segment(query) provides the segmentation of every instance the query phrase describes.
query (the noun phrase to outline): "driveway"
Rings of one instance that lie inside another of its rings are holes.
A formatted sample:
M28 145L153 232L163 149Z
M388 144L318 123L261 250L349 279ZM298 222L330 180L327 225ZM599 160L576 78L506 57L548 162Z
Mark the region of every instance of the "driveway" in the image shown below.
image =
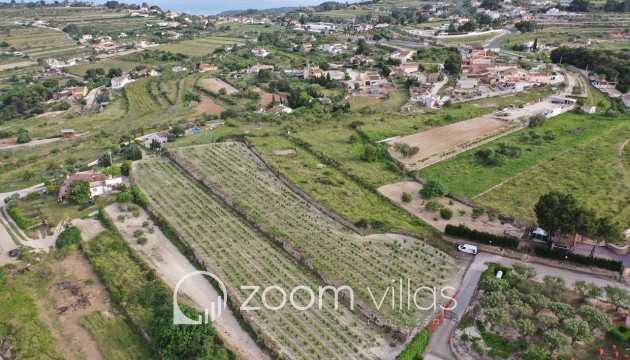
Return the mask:
M466 273L462 282L462 285L455 299L457 302L453 311L460 318L464 315L474 294L481 275L487 269L487 263L492 262L498 263L509 266L523 262L521 261L487 253L479 253L474 259ZM630 287L613 280L588 274L573 272L566 270L545 265L533 263L526 263L535 268L537 272L536 280L541 281L545 275L559 276L565 279L570 288L576 280L583 280L596 283L600 286L611 285L628 289L630 290ZM425 353L447 360L455 360L456 358L451 349L450 344L451 335L457 324L453 322L445 319L436 329L432 335L428 346Z
M180 280L187 274L197 270L188 260L157 227L153 233L147 233L146 228L142 227L143 221L151 222L145 211L141 209L139 217L128 218L124 222L114 221L115 225L129 244L157 273L169 287L174 288ZM239 358L257 360L266 360L271 358L262 351L251 336L242 329L233 312L229 308L212 322L219 336L229 349L235 352ZM196 279L197 281L190 280L182 284L180 291L190 298L200 309L211 309L213 303L217 303L219 295L217 291L209 282L202 279ZM104 209L111 218L116 218L120 215L126 215L119 209L118 204L113 204ZM138 230L145 231L145 236L148 240L146 244L140 245L132 234Z

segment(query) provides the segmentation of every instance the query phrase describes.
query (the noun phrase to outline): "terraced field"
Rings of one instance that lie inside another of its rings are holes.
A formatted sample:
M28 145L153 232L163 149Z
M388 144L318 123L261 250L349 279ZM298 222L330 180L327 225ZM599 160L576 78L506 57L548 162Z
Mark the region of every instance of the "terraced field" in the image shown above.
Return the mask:
M147 117L152 116L157 116L165 110L168 106L167 100L162 96L157 88L157 80L154 78L146 78L142 79L139 79L132 83L125 86L124 90L127 100L129 116L133 118Z
M20 27L12 27L10 28L5 28L2 38L18 51L25 53L35 59L52 57L60 59L66 59L88 55L92 53L91 50L82 45L77 45L77 43L71 40L63 33L47 29Z
M134 174L138 184L147 195L155 212L171 224L181 237L225 284L231 301L239 308L252 291L240 289L242 285L271 286L280 286L288 292L298 286L306 286L318 294L318 284L308 271L262 235L247 225L205 188L170 161L161 158L135 164ZM336 311L332 306L335 302L330 292L324 292L322 300L322 310L317 309L318 304L309 310L300 311L288 305L276 312L263 307L260 293L247 305L261 307L261 311L247 311L242 314L267 347L271 349L282 359L302 359L307 358L338 359L392 357L392 349L387 342L342 304ZM280 291L275 290L267 293L267 303L275 306L281 303ZM303 290L295 293L296 302L301 305L307 305L309 300Z
M353 288L360 308L367 315L390 321L395 327L408 328L416 324L426 324L431 318L433 311L423 311L413 306L401 308L388 304L379 308L374 302L390 289L393 281L397 285L400 278L406 285L408 279L412 290L425 286L438 288L438 302L446 302L439 295L439 289L449 287L457 288L462 275L463 265L446 254L416 239L395 235L375 235L363 237L346 228L310 205L285 185L243 143L222 143L176 149L171 154L190 170L213 183L232 198L235 205L277 237L289 243L312 267L326 281L335 284L346 284ZM418 304L424 307L433 300L432 295L421 291L418 295Z

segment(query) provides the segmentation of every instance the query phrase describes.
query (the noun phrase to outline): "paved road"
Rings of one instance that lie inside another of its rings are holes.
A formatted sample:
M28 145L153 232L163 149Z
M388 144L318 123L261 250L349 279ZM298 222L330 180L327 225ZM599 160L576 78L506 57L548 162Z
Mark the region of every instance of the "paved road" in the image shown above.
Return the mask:
M489 262L494 262L510 266L522 261L485 253L479 253L475 258L465 275L460 290L456 297L457 304L453 312L461 318L464 315L474 293L482 272L485 271ZM532 263L527 263L536 269L538 273L536 279L540 281L546 275L562 276L566 282L570 287L577 279L594 282L601 286L611 285L630 289L630 287L613 280L592 275L574 272L562 269L544 265ZM447 320L437 327L436 331L432 334L430 342L426 350L426 354L432 353L441 358L449 360L456 359L455 355L452 353L450 345L450 338L456 324Z
M507 33L500 36L494 39L488 44L487 48L500 48L500 42L501 42L506 39L513 35L518 33L518 31L514 30L512 30Z

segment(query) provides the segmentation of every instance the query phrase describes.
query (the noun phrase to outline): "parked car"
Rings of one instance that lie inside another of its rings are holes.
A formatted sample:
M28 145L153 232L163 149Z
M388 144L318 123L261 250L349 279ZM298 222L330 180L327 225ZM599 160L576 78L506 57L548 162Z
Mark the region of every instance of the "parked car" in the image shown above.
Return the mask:
M462 244L464 245L460 245L457 247L459 251L472 255L476 255L478 252L478 250L476 246L471 245L467 244Z
M9 251L9 256L12 257L16 257L22 252L22 248L20 247Z

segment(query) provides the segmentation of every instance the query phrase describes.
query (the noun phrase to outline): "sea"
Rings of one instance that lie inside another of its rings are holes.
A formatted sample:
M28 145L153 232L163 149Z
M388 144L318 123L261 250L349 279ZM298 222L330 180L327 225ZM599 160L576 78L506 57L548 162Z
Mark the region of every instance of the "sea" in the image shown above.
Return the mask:
M202 0L156 0L150 1L144 0L151 6L156 5L165 10L170 10L178 12L183 12L194 15L215 15L225 11L236 10L257 9L261 10L266 9L284 7L295 7L319 5L327 0L235 0L231 1L213 0L206 1ZM120 0L119 2L142 4L143 0ZM103 3L107 0L99 0L98 3Z

